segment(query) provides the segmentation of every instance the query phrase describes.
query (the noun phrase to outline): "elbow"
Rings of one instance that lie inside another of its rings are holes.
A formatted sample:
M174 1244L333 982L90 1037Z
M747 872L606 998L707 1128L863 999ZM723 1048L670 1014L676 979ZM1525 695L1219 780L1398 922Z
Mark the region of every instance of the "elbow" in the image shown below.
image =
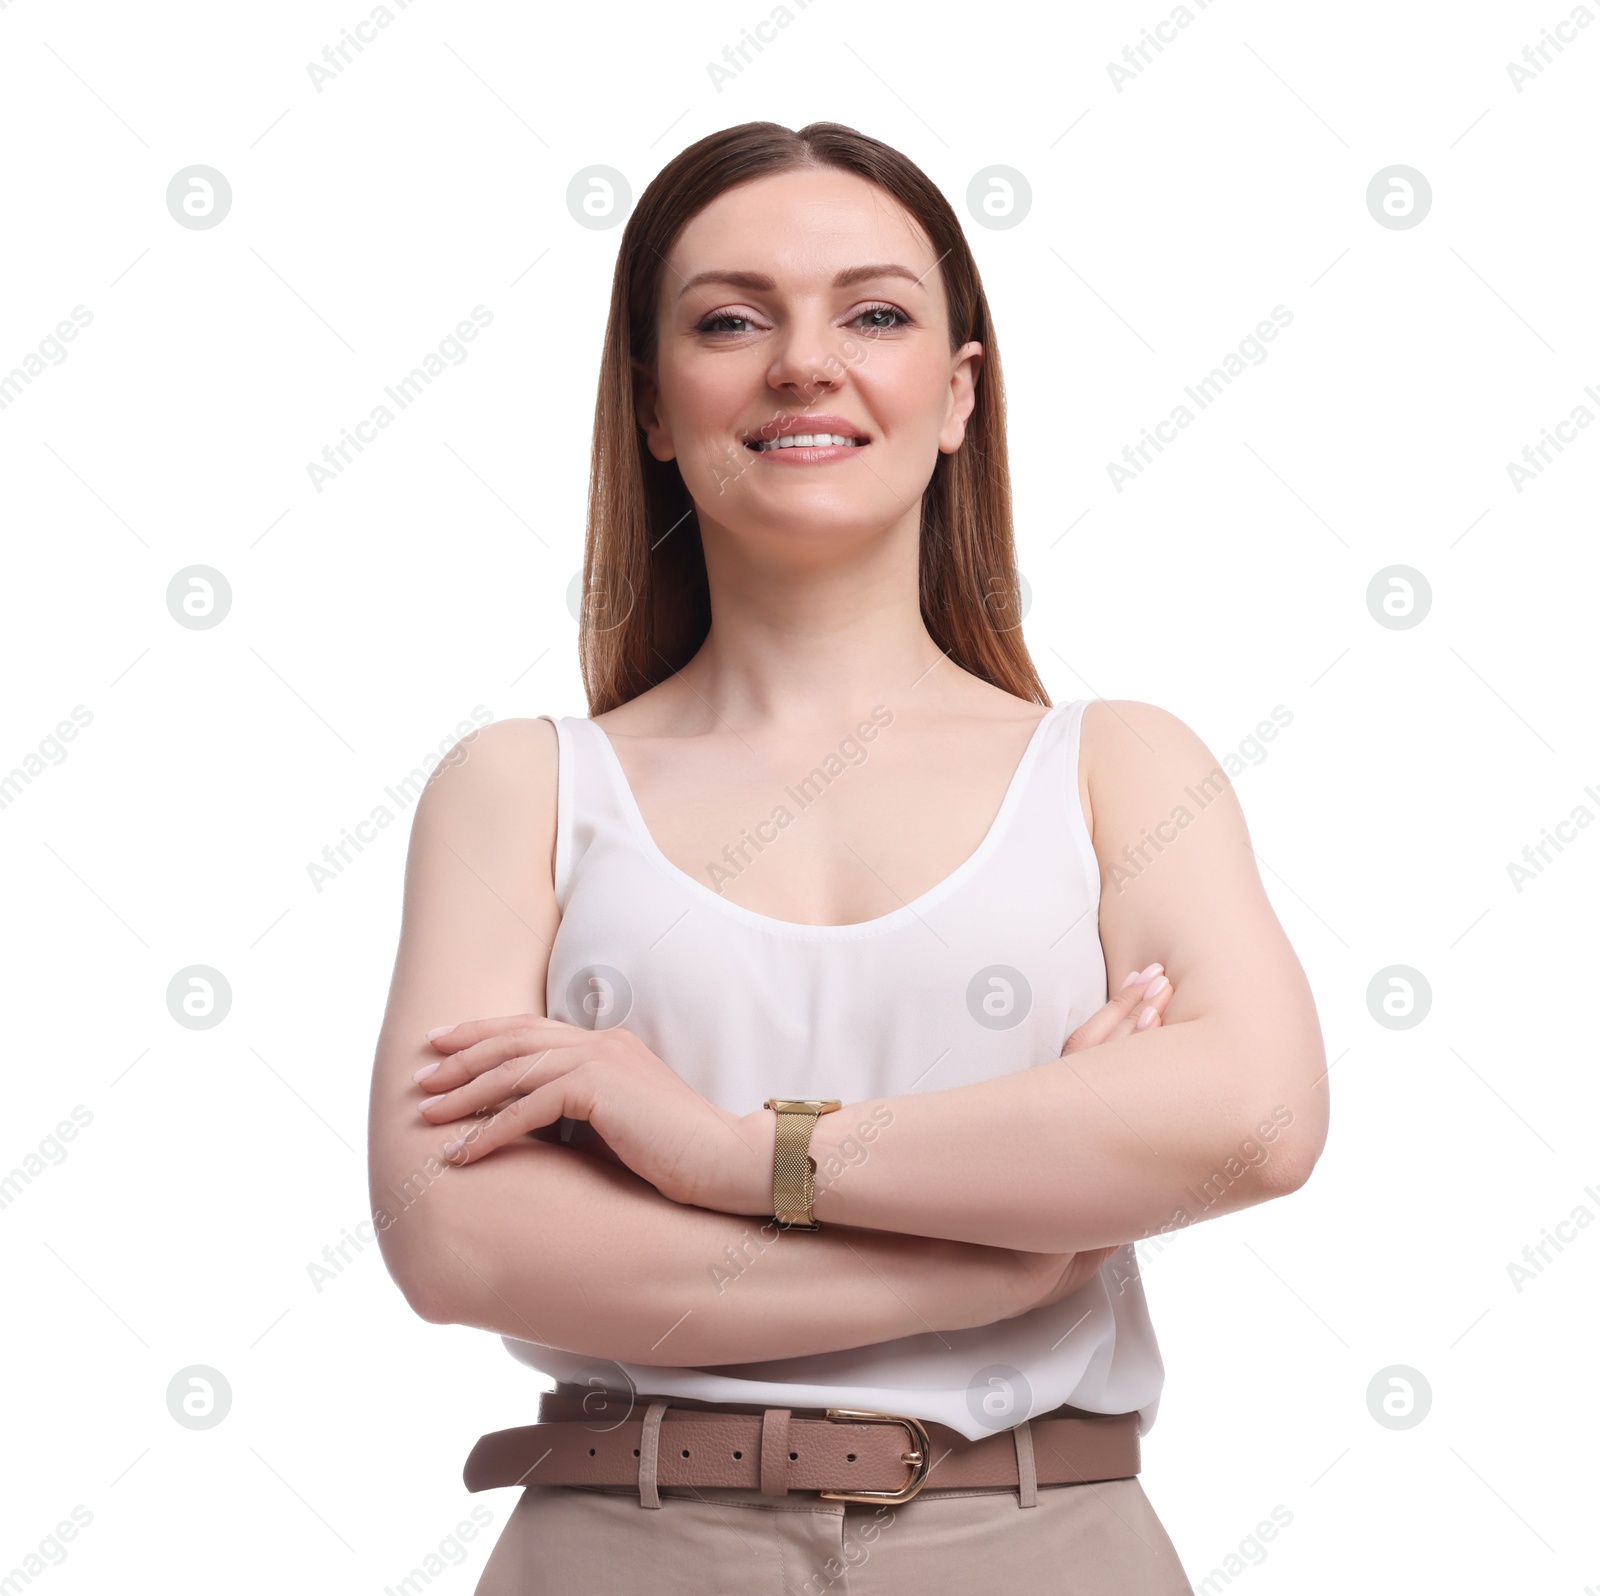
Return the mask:
M1236 1154L1251 1168L1255 1183L1264 1198L1285 1196L1304 1187L1321 1155L1327 1136L1326 1090L1325 1081L1308 1089L1302 1084L1310 1072L1297 1074L1293 1083L1281 1083L1278 1088L1247 1106Z
M381 1255L389 1274L413 1312L425 1322L443 1325L469 1323L479 1304L473 1289L475 1273L481 1279L483 1261L471 1235L470 1214L457 1181L442 1178L451 1168L434 1157L405 1157L412 1149L378 1148L369 1164L369 1197Z
M450 1294L442 1289L438 1281L419 1273L398 1274L390 1270L408 1305L419 1318L431 1324L446 1325L460 1322L459 1314L454 1308Z
M1295 1109L1280 1101L1267 1116L1257 1118L1241 1143L1247 1159L1254 1167L1256 1180L1264 1196L1270 1198L1288 1195L1306 1185L1321 1154L1326 1134L1325 1119L1313 1113Z
M1317 1157L1298 1143L1290 1142L1277 1152L1262 1166L1263 1188L1268 1197L1286 1196L1300 1189L1309 1179Z
M428 1323L444 1325L458 1322L449 1296L436 1271L428 1268L419 1259L392 1257L385 1251L385 1260L391 1277L410 1308L417 1316Z
M446 1246L432 1228L422 1226L421 1215L413 1212L392 1218L379 1231L379 1249L388 1271L411 1310L427 1323L445 1325L463 1322L461 1301L452 1272L441 1265Z

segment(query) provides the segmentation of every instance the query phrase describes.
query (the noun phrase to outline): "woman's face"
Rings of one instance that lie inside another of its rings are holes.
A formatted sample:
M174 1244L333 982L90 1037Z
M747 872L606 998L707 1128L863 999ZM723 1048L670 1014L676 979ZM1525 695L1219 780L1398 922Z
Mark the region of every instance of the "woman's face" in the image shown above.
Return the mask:
M718 197L686 225L669 254L657 310L657 361L653 374L640 367L638 416L656 460L675 460L699 512L702 534L812 546L917 527L919 502L940 453L959 448L973 403L980 344L950 348L946 298L935 254L913 217L885 191L852 173L821 167L752 180ZM784 435L814 437L811 447L774 446Z

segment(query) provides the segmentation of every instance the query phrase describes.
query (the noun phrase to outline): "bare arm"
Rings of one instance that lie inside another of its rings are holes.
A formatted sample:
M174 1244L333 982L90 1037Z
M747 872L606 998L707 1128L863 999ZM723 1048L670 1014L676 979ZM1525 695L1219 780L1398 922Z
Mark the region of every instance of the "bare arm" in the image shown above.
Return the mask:
M439 1160L440 1131L419 1114L414 1072L438 1058L424 1032L473 1015L543 1013L549 947L559 920L552 879L557 743L548 721L520 720L491 725L454 749L418 799L411 836L399 949L374 1065L369 1128L371 1199L385 1262L413 1308L429 1321L461 1323L622 1361L691 1365L751 1361L829 1351L917 1333L964 1328L1012 1316L1069 1280L1071 1260L844 1226L809 1234L762 1232L761 1222L673 1203L624 1168L578 1150L537 1139L521 1139L479 1162L456 1168Z
M425 1316L630 1363L709 1366L806 1355L992 1322L1017 1312L1050 1268L1062 1270L1069 1260L840 1226L816 1233L783 1232L771 1224L674 1203L618 1164L540 1141L523 1141L446 1177L464 1182L460 1199L474 1205L465 1225L437 1239L450 1253L424 1302Z
M1216 759L1182 721L1145 703L1096 703L1084 711L1084 763L1091 785L1093 838L1102 873L1101 935L1110 971L1137 968L1151 955L1162 959L1176 987L1161 1027L999 1078L943 1091L872 1100L819 1120L813 1138L820 1187L813 1212L825 1222L1050 1252L1105 1246L1220 1215L1294 1190L1307 1178L1326 1138L1325 1054L1309 985L1262 889L1240 806ZM864 1156L839 1157L840 1140L881 1100L893 1118ZM773 1115L745 1121L770 1157Z

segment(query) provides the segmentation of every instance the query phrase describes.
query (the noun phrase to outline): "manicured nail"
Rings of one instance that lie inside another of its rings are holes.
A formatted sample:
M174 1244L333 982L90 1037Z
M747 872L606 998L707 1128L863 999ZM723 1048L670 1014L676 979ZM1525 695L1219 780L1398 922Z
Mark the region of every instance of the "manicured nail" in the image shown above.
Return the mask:
M437 1060L423 1066L413 1074L413 1082L419 1082L429 1076L439 1068L442 1061Z
M1149 1027L1154 1021L1156 1017L1156 1009L1152 1006L1144 1008L1136 1023L1136 1029L1141 1031Z
M1140 979L1140 972L1136 971L1129 974L1121 985L1119 991L1127 990L1126 988Z
M1165 976L1161 975L1151 982L1146 988L1143 994L1146 1000L1153 1000L1165 990L1170 984Z
M1139 973L1141 979L1148 980L1163 970L1163 965L1159 962L1155 962Z
M430 1041L456 1028L454 1024L434 1028L425 1033L425 1039Z
M419 1111L425 1111L433 1105L442 1100L443 1096L448 1094L440 1094L424 1098L419 1105Z

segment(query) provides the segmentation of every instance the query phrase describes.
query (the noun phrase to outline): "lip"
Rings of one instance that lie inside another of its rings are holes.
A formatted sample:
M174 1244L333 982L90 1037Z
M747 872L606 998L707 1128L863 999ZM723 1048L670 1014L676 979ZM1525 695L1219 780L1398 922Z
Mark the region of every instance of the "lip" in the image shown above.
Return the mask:
M747 448L751 441L769 441L781 437L804 434L827 433L858 439L864 444L871 443L868 434L859 426L843 417L829 414L792 414L786 413L744 433Z

